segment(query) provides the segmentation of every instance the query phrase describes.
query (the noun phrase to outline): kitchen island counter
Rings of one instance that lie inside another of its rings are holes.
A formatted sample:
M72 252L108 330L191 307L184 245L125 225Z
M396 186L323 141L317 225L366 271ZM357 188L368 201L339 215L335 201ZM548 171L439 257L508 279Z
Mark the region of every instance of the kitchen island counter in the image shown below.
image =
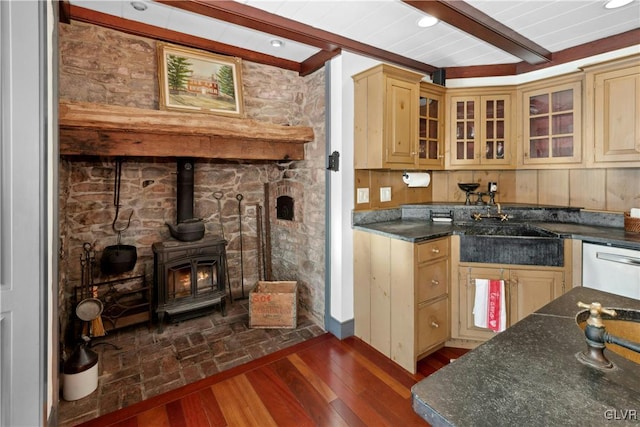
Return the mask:
M635 425L640 424L640 366L606 349L605 354L616 366L614 370L602 371L580 364L575 355L586 348L584 334L575 323L575 316L580 310L576 302L600 302L606 307L640 309L640 301L586 288L575 288L481 345L467 354L416 384L412 389L413 408L421 417L434 426L501 425L598 425L602 424Z

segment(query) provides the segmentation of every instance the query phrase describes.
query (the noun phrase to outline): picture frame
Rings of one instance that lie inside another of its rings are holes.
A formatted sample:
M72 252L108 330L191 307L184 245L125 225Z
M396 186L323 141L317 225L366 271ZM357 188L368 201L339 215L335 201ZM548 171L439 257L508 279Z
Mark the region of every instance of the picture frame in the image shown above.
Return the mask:
M166 43L159 42L157 47L158 61L159 105L161 109L170 110L198 112L240 117L244 116L242 85L242 62L240 58L216 54Z

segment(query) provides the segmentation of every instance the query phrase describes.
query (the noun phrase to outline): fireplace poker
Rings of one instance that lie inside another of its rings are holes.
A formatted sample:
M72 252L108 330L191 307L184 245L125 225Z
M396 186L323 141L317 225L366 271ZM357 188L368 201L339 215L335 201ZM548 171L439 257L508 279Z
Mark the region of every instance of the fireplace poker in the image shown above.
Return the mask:
M272 268L271 245L270 211L269 183L265 183L264 185L265 225L264 229L265 241L264 262L265 272L264 277L266 281L270 281L271 279Z
M258 259L257 264L258 280L262 280L264 276L263 275L264 265L263 250L262 227L262 208L258 202L256 205L257 218L256 216L257 224L257 251Z
M218 209L219 223L221 234L222 239L225 239L224 234L224 228L222 218L222 209L221 200L223 196L223 192L217 191L213 193L214 200L216 198ZM231 290L231 286L229 276L228 261L226 255L224 258L224 272L227 282L229 285L229 298L231 303L233 303L233 296Z
M238 214L239 226L240 248L240 262L241 284L241 297L235 299L246 299L244 291L244 285L243 262L243 246L242 223L242 211L241 207L244 196L240 193L235 196L238 201Z

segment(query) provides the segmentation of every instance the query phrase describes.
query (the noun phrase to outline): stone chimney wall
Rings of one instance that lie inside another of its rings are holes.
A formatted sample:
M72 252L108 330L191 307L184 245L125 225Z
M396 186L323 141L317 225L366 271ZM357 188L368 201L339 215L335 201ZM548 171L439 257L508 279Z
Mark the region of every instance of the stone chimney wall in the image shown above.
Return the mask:
M264 220L270 217L273 280L298 280L299 286L298 311L306 313L322 327L324 323L325 164L324 69L304 78L291 71L243 61L242 72L245 114L249 118L270 123L312 126L315 133L315 140L305 145L305 160L292 162L223 161L195 159L195 215L205 221L207 235L223 235L228 241L229 280L234 294L238 296L241 289L240 277L244 276L244 288L247 295L259 278L257 206L265 207L265 184L288 182L301 190L302 223L292 230L280 226L275 218L275 200L270 200L270 212L263 212ZM151 109L158 109L156 44L154 40L134 36L88 24L74 22L59 25L59 48L60 54L59 99L83 101ZM80 284L80 258L83 242L94 245L97 259L105 247L116 244L117 234L111 229L115 213L114 200L115 158L62 157L60 163L60 239L61 243L59 289L61 331L67 331L72 314L71 297L74 287ZM123 276L146 274L151 284L153 271L152 243L170 239L169 231L164 222L176 222L176 161L170 158L125 158L122 167L118 228L122 228L132 211L131 224L121 235L122 243L137 246L138 260L135 270ZM240 241L237 194L244 195L241 205L242 227L243 267L240 271ZM115 278L104 275L98 270L93 280L98 282ZM221 193L221 213L213 194Z

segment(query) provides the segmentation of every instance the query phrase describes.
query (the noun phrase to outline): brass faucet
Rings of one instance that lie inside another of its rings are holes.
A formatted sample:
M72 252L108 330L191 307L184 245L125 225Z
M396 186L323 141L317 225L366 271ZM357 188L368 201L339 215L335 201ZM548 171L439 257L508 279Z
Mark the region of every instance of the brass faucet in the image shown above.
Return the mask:
M477 213L472 213L472 217L475 221L479 221L483 218L495 218L500 219L501 222L508 221L509 217L507 214L502 211L500 203L496 203L497 209L496 213L490 213L490 207L487 207L487 212L484 214L476 212Z
M578 360L587 365L600 369L609 369L614 367L613 363L607 359L604 353L605 343L610 343L615 344L636 352L640 353L640 343L636 343L610 334L605 330L605 325L603 324L601 314L605 314L614 317L619 314L614 310L603 308L601 304L597 302L589 304L578 302L578 307L589 309L589 316L585 330L585 334L587 346L587 350L576 354Z

